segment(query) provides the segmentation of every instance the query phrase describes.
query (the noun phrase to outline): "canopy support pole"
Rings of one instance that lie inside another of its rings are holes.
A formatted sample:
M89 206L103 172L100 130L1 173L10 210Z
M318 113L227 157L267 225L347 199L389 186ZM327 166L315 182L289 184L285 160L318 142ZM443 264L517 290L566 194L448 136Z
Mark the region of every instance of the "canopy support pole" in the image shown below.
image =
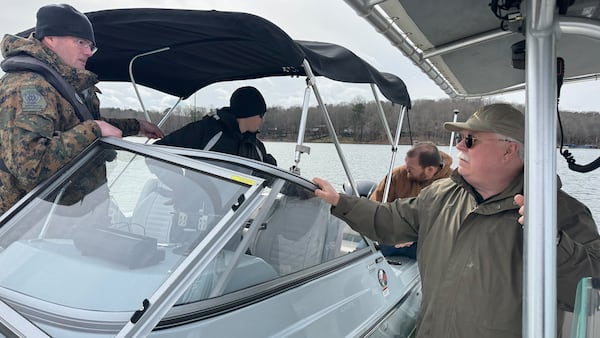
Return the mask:
M298 132L297 143L295 149L294 164L290 170L290 171L300 175L299 162L300 162L302 153L306 153L310 154L310 147L304 145L304 137L306 130L307 118L310 100L310 89L311 91L310 79L307 79L307 85L305 89L301 119Z
M137 97L141 105L142 109L147 121L148 121L152 122L148 113L145 107L138 90L137 85L134 78L133 71L133 64L138 58L158 53L169 50L171 48L169 47L165 47L156 50L140 54L132 58L129 64L129 71L130 79Z
M356 183L351 173L347 162L344 155L338 138L334 127L327 109L323 101L319 91L316 85L316 79L308 62L305 59L303 63L308 80L309 85L311 86L315 94L318 103L323 113L326 123L328 129L336 149L344 170L354 193L356 196L360 196L357 188Z
M525 200L523 310L523 337L536 338L547 338L556 337L557 330L556 319L557 302L556 281L556 226L557 222L556 139L557 122L556 111L556 43L557 21L555 15L556 1L548 0L527 0L526 33L526 78L525 151L526 155L525 166Z
M397 155L398 145L401 134L402 127L405 114L407 110L407 106L402 106L400 114L394 139L392 143L392 156L386 177L384 192L381 202L387 202L389 194L389 190L391 185L392 174Z
M449 144L448 154L451 156L452 156L452 150L454 145L455 135L455 131L452 131L451 134ZM455 109L454 108L453 114L454 112L453 121L455 123L456 123L459 112L459 110Z
M396 161L398 145L401 134L401 131L405 114L407 110L406 106L401 106L401 111L398 122L396 132L394 139L392 137L390 129L382 107L374 84L371 84L371 88L373 93L380 118L389 141L392 146L392 155L388 172L386 176L386 180L384 190L384 194L381 202L386 202L389 194L389 188L390 190L392 172Z

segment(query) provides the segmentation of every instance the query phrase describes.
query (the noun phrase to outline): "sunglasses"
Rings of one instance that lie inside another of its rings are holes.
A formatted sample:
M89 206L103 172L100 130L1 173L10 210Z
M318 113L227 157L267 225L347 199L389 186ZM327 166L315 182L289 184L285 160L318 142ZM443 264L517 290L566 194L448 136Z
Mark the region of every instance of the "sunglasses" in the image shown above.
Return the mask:
M464 139L466 148L471 149L474 145L477 140L483 141L484 140L491 140L507 142L512 142L514 141L509 139L489 138L481 138L475 137L471 134L467 134L467 136L463 137L463 135L459 133L455 133L455 145L458 145L462 140L463 142Z

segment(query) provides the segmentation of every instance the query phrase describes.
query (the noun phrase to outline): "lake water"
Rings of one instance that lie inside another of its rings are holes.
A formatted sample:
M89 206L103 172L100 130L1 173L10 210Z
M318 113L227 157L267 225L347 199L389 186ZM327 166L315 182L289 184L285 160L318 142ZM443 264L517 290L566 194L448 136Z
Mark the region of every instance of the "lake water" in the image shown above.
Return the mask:
M387 174L391 158L391 146L387 145L357 144L342 144L341 147L352 174L355 180L368 180L378 182ZM598 225L600 219L600 169L587 173L580 173L570 170L562 156L557 155L557 170L563 185L563 190L570 194L585 204L592 212ZM308 143L311 149L311 153L302 155L299 167L303 176L309 178L317 176L328 180L336 187L341 189L343 183L348 182L333 143ZM268 151L276 157L279 167L288 168L294 164L294 155L295 143L285 142L265 142ZM570 149L578 164L582 165L591 162L600 156L600 149ZM396 157L395 166L399 165L404 163L404 157L410 146L400 145ZM454 148L452 154L456 163L456 152ZM448 152L448 147L439 147L443 151Z

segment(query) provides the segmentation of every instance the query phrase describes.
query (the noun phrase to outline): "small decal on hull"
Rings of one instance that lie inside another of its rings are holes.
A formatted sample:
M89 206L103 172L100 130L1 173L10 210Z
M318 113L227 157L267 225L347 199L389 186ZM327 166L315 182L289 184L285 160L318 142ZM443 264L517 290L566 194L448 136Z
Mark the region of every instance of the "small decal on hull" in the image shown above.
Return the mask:
M386 272L382 269L379 269L378 272L378 280L380 285L382 289L381 289L383 296L387 296L389 293L388 283L387 276Z

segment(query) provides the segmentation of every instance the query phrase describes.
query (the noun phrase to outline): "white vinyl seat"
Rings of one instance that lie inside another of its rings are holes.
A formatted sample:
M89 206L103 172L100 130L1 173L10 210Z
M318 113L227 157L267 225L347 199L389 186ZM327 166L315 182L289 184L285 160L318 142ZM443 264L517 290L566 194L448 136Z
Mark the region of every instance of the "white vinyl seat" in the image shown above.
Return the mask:
M336 229L329 229L330 217L329 206L317 198L302 199L290 196L284 196L275 203L271 214L268 218L264 227L258 233L250 249L252 254L261 258L274 267L280 275L288 274L319 264L335 255L335 245L341 246L341 230L336 226L337 222L332 223Z
M146 182L143 188L136 206L135 206L131 220L131 232L151 237L157 239L159 244L168 244L170 241L170 235L173 222L173 216L175 212L171 197L169 195L173 193L169 188L157 179L153 179Z
M232 277L223 291L224 294L236 291L274 279L278 276L274 269L260 258L248 255L242 255L233 271ZM223 250L217 256L207 267L178 300L177 304L184 304L202 300L208 298L213 288L227 266L232 262L233 252L228 250Z
M146 182L135 207L130 222L130 232L143 235L157 239L158 243L164 245L179 244L192 241L193 237L198 236L207 231L218 221L219 217L215 212L213 203L206 192L201 189L191 189L177 197L173 196L178 193L158 179L151 179ZM241 240L242 228L238 232L225 247L234 250ZM178 198L186 203L175 202ZM188 184L188 188L194 185Z

